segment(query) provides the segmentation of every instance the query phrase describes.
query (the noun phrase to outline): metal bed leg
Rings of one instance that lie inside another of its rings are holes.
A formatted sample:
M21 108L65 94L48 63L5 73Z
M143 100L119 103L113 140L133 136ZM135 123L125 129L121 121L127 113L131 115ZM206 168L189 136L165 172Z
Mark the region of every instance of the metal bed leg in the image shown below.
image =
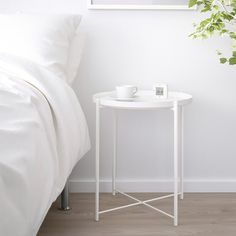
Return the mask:
M69 205L69 182L67 181L65 186L62 192L60 197L61 199L61 203L60 210L67 211L71 209Z

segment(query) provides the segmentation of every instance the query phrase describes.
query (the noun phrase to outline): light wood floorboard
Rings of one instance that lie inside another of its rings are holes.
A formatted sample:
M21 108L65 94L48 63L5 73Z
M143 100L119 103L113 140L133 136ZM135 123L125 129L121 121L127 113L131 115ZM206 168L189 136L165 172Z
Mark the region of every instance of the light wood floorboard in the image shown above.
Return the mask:
M53 204L37 236L129 236L236 236L236 194L232 193L223 193L185 194L184 200L181 200L179 206L179 226L174 228L172 219L160 214L153 210L144 206L137 206L101 215L100 222L94 222L94 194L81 193L70 195L72 211L66 212L58 211L57 208L59 204L58 201ZM101 195L101 208L105 209L118 206L133 202L122 195L113 196L110 194L105 193ZM173 198L154 202L152 205L158 207L171 213L172 211ZM155 198L158 194L146 193L135 193L134 196L142 199Z

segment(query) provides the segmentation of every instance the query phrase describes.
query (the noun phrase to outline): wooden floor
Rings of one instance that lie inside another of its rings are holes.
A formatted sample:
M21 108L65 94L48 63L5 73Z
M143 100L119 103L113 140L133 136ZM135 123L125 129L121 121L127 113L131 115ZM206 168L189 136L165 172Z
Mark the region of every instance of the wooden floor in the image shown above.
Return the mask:
M37 236L129 236L218 236L236 236L236 194L218 194L214 193L210 194L185 194L185 199L179 203L179 226L174 228L172 219L144 206L137 206L102 215L99 222L94 222L94 194L71 194L71 202L72 210L68 212L62 212L57 210L58 202L53 205L50 210ZM101 208L105 209L132 202L125 197L119 195L114 197L110 194L101 194ZM155 202L152 205L167 211L171 212L172 208L173 198ZM146 199L158 195L142 193L133 195L142 199Z

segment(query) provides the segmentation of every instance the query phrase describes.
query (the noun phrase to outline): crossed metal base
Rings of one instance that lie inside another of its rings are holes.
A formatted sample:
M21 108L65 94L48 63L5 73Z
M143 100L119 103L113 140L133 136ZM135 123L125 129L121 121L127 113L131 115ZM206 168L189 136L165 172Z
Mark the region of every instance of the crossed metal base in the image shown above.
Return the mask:
M114 193L113 191L113 195L116 195L114 194L119 193L137 202L125 205L119 207L111 208L106 210L100 211L97 213L102 214L114 211L119 210L130 207L140 205L144 205L156 211L173 219L174 219L174 215L172 215L164 211L149 204L151 202L168 198L173 197L174 197L174 194L170 194L154 198L142 201L137 198L134 197L129 194L128 194L116 189ZM178 193L178 195L181 195L181 193Z

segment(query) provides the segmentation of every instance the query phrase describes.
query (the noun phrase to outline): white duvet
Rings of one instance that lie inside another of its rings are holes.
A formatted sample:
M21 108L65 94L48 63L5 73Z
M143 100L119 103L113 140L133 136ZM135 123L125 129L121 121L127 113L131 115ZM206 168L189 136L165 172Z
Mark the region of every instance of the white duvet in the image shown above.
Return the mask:
M72 169L78 161L90 148L90 144L87 126L85 118L78 101L70 86L47 70L32 63L4 55L0 55L0 236L35 236L51 204L61 192Z

